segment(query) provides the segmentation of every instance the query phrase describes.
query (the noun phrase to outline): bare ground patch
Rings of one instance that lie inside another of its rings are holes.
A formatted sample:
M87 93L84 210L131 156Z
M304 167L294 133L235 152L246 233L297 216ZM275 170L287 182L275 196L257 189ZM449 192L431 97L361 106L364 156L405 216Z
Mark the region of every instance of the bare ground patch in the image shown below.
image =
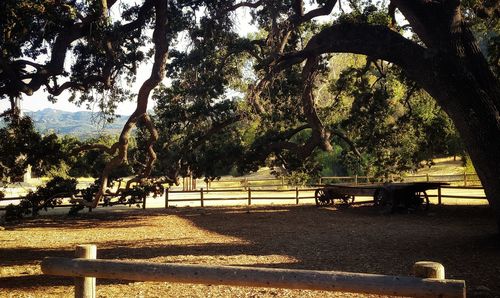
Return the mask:
M432 260L444 264L448 278L466 279L469 295L477 295L476 287L484 286L500 294L500 244L494 220L488 209L483 207L434 207L429 213L413 214L381 215L373 208L364 206L343 210L328 208L319 209L313 206L267 206L263 207L233 207L156 209L87 213L75 218L59 215L45 216L7 227L0 234L0 297L69 297L73 295L72 279L43 276L38 265L45 256L72 256L76 244L92 243L98 245L98 258L144 260L155 262L170 262L208 264L347 271L399 275L407 275L413 263L420 260ZM98 280L97 295L103 297L338 297L361 295L326 292L220 286Z

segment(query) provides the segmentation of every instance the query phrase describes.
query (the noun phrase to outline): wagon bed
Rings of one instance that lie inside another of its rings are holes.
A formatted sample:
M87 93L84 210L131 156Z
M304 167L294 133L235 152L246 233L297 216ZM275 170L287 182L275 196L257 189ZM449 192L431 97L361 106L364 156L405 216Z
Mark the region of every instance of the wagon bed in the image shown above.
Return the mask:
M435 182L414 182L410 183L381 183L360 185L346 184L338 184L328 185L318 189L315 192L315 200L317 206L322 206L335 205L339 207L344 207L348 206L354 202L356 196L373 196L374 205L381 207L386 211L393 212L400 208L404 208L408 210L415 209L428 209L429 205L429 199L426 191L432 189L436 189L443 185L447 185L449 183Z

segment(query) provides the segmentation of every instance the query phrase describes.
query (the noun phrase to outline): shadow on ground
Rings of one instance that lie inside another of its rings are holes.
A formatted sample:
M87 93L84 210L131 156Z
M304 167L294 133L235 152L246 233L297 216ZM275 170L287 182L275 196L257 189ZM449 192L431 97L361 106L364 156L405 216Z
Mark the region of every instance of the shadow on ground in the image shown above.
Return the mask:
M99 258L128 259L148 259L177 256L229 256L248 255L252 256L281 255L291 258L294 262L271 263L257 262L251 266L346 271L398 275L408 275L413 262L424 260L438 261L445 266L447 278L466 280L469 288L484 286L500 293L500 242L493 217L488 208L480 207L435 206L427 213L381 215L374 207L363 206L342 210L309 206L269 206L253 208L182 208L150 210L136 210L131 212L86 214L74 219L58 216L45 217L7 228L7 230L60 229L62 233L87 229L98 226L102 229L134 229L154 224L147 219L153 217L160 221L174 215L187 221L197 228L209 233L232 237L242 241L231 243L221 243L217 241L180 245L175 242L183 237L189 241L191 235L181 235L175 238L168 239L156 234L145 236L140 240L97 241ZM18 247L0 248L0 266L38 264L46 256L72 256L72 246L53 249L24 247L19 243ZM63 285L72 282L67 279L46 278L42 275L0 277L0 288L22 287L28 283L32 286Z

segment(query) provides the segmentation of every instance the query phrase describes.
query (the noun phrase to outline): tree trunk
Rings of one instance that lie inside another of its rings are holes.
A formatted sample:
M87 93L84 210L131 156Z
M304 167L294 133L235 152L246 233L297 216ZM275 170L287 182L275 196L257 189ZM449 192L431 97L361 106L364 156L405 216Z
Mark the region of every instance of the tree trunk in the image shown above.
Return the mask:
M438 102L451 118L462 138L484 188L489 203L494 211L499 229L500 229L500 105L500 87L498 81L491 72L478 48L461 57L442 55L433 59L433 70L434 76L428 76L425 80L424 87Z
M498 82L491 81L489 90L476 83L479 79L468 68L463 68L447 74L443 86L449 93L448 100L443 101L436 97L445 111L449 114L461 136L484 188L488 200L496 215L498 226L500 230L500 121L498 111L500 107L497 102L499 93ZM483 80L482 84L489 84Z

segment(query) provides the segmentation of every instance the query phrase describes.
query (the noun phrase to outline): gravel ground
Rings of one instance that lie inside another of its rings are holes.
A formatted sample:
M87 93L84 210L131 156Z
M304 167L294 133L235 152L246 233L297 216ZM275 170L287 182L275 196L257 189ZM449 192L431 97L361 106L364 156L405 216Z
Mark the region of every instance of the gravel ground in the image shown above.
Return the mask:
M220 265L236 265L298 269L335 270L407 276L413 263L420 260L431 260L444 264L448 278L466 280L469 296L493 296L500 291L500 243L493 218L487 208L470 206L464 207L452 206L434 207L429 213L381 215L372 207L362 206L341 210L304 205L296 206L275 206L190 208L151 209L134 209L85 213L75 218L57 214L45 216L6 226L0 233L0 297L73 297L72 278L43 276L39 267L41 259L47 256L71 257L77 244L94 243L98 248L98 258ZM311 291L147 282L130 282L115 280L98 280L97 293L99 297L360 297L360 294L334 293ZM361 297L378 297L366 295Z

